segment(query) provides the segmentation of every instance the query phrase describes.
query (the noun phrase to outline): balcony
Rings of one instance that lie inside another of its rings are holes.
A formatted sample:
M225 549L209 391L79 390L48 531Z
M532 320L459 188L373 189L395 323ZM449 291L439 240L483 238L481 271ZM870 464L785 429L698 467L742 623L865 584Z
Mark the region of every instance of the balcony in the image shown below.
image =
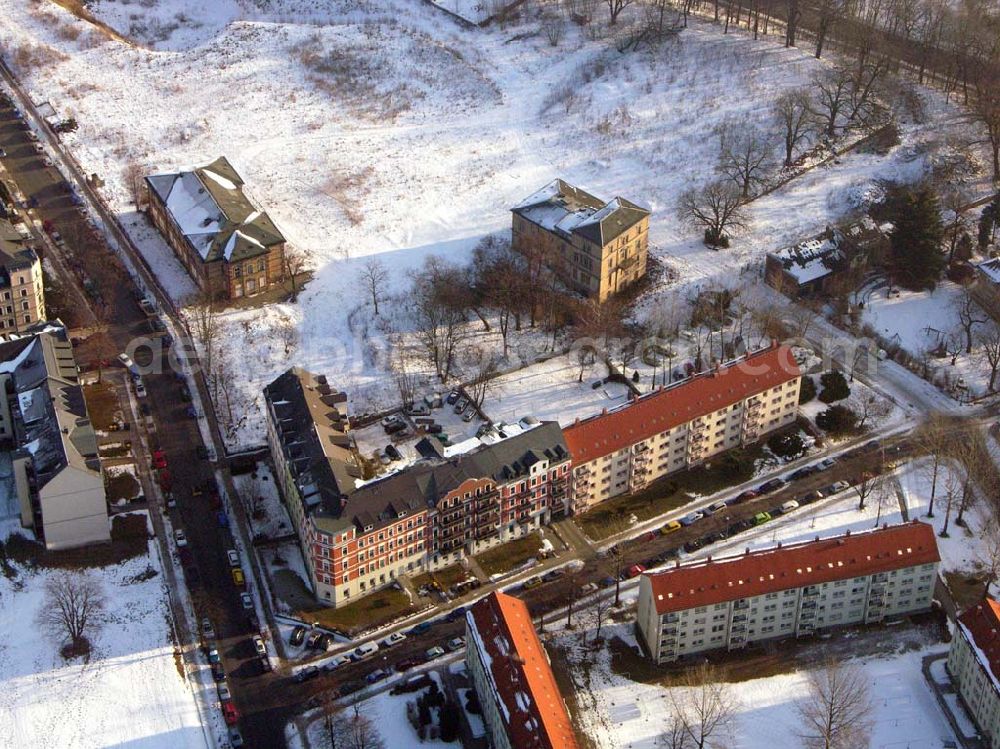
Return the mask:
M641 455L649 450L649 446L645 443L639 443L634 447L633 452L636 456Z
M763 401L757 399L747 401L746 409L748 413L753 414L759 412L763 407Z
M585 465L580 467L575 470L575 476L582 478L586 478L592 475L592 471L590 467Z
M733 607L735 611L739 611L744 610L749 608L749 602L745 599L740 599L735 602Z

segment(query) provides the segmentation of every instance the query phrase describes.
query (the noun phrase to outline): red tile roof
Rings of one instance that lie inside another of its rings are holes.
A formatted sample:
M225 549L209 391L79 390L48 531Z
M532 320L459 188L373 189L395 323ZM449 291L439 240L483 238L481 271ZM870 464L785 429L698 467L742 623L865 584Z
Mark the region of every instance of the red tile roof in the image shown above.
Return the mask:
M698 417L731 405L800 376L800 370L789 348L782 345L775 345L715 370L700 374L675 385L641 397L615 410L579 421L564 430L564 437L576 465L607 455Z
M964 626L970 635L975 645L981 652L980 662L986 661L983 665L988 665L995 683L1000 682L1000 603L988 597L981 602L962 613L958 620L960 624Z
M784 590L940 561L936 540L932 526L916 521L880 529L775 547L715 560L711 559L647 574L656 611L661 614Z
M484 661L495 685L498 699L502 701L501 716L505 721L510 745L519 749L578 749L568 714L551 669L549 661L536 632L526 605L520 599L498 592L494 592L472 606L466 617L474 629L472 640L468 645L485 651Z

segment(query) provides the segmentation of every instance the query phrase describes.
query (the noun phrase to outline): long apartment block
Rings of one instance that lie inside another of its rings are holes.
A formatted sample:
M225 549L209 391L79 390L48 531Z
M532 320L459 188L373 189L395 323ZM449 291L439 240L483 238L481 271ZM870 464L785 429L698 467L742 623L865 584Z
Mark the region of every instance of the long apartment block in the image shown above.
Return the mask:
M615 496L638 491L660 477L701 463L725 451L758 441L765 434L793 423L797 414L801 373L789 347L776 344L636 399L618 408L575 423L563 431L573 459L570 492L571 512L578 513Z
M809 635L826 628L880 622L883 618L929 610L932 599L940 558L932 526L914 521L879 529L753 551L736 556L698 561L642 576L636 620L646 652L656 663L667 663L689 655L720 649L739 650L754 642Z
M362 482L360 465L350 440L345 394L331 388L324 377L294 367L265 388L269 444L284 499L296 529L316 598L338 607L392 583L397 577L454 564L464 556L533 532L564 507L570 460L558 423L531 421L455 456L433 456L379 480Z
M947 670L956 689L989 749L1000 749L1000 605L994 598L986 597L979 603L965 611L958 617L947 661Z

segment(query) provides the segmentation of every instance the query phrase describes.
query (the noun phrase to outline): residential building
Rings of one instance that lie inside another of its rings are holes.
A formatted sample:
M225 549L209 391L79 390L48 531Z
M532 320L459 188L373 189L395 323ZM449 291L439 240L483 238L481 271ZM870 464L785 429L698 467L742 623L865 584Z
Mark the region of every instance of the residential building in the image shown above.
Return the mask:
M576 422L563 431L573 462L570 490L570 510L576 514L612 497L641 490L658 478L701 463L728 450L758 441L763 435L794 423L797 413L801 373L789 348L776 344L637 398L615 409Z
M296 368L286 372L265 389L269 444L281 490L300 542L317 599L338 607L392 583L397 577L448 565L491 546L533 532L564 507L570 457L557 423L526 424L489 440L471 440L466 452L450 455L436 455L379 480L362 483L359 461L350 440L345 394L332 390L324 378Z
M584 295L602 302L632 285L645 275L648 250L649 211L621 197L605 202L557 178L512 209L512 248L532 261L542 262L558 274L564 283Z
M494 592L473 605L466 614L466 661L470 678L478 696L490 744L495 749L577 749L577 744L568 712L557 685L548 656L536 632L527 606L519 599L501 592Z
M671 662L685 656L719 649L738 650L752 643L781 638L806 636L830 627L878 622L887 617L927 611L931 604L940 559L933 527L927 524L916 521L869 531L790 544L717 559L709 558L643 575L640 581L637 624L646 653L657 663Z
M1000 749L1000 604L994 598L986 597L981 602L962 613L958 618L947 661L947 668L957 692L989 749Z
M44 320L46 315L41 264L37 254L27 242L27 238L10 223L0 218L0 333L23 333Z
M214 299L232 300L264 292L283 282L286 275L285 258L286 240L266 213L255 206L244 190L244 182L233 167L223 156L209 164L190 171L149 176L145 179L149 217L202 291Z
M1000 322L1000 258L992 258L975 265L975 279L971 287L971 293L974 299L985 312L995 321Z
M5 395L0 401L0 439L5 449L0 454L0 514L5 517L19 516L22 527L31 530L50 551L110 541L107 504L94 431L89 419L71 347L64 330L58 329L0 343L0 391Z
M883 232L869 218L840 229L828 227L822 234L793 246L767 254L765 262L765 281L772 287L791 298L837 292L836 285L843 280L849 286L860 282L864 269L870 265L882 261L888 242Z

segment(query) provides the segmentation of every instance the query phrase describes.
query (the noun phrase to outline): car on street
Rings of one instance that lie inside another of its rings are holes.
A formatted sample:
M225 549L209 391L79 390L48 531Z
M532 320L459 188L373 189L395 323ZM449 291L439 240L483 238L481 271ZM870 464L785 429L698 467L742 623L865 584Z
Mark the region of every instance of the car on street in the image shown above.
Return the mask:
M726 502L722 501L718 501L711 504L707 509L707 514L713 514L722 510L726 508L727 506Z
M192 405L188 405L185 410L185 414L190 418L194 419L198 418L198 410Z
M425 653L428 661L433 660L444 655L445 651L442 647L438 646L433 647L428 649Z
M218 682L225 678L225 671L223 666L220 662L211 664L211 668L214 680Z
M229 725L235 725L239 720L239 712L236 707L232 702L226 702L222 704L222 709L225 721Z
M767 522L773 518L769 512L760 512L755 515L753 519L755 526L760 525Z
M703 517L703 514L700 512L693 512L679 519L678 521L681 525L686 527L692 525Z
M0 158L4 158L8 156L6 150L1 147L0 148Z
M244 610L248 610L252 611L254 608L254 602L252 596L248 593L245 592L240 594L241 604Z
M603 588L606 588L614 585L616 581L613 577L608 576L601 579L598 584Z
M206 618L201 621L201 629L203 638L207 640L214 639L215 635L214 627L210 619Z
M315 630L310 632L305 641L306 648L311 649L319 649L323 634L321 631Z
M235 567L231 569L231 575L234 585L240 588L245 587L246 579L241 567Z
M258 655L263 656L267 656L267 651L266 646L262 638L258 635L254 635L252 638L253 645Z
M376 653L379 649L378 644L374 641L369 641L356 648L352 653L352 659L356 661L362 660Z
M460 397L460 393L456 390L452 390L446 398L446 403L449 405L453 405L457 402Z
M781 509L782 513L786 514L800 507L800 503L794 500L789 500L781 505Z
M398 632L392 633L382 640L382 645L387 648L390 648L402 642L406 639L406 635Z
M392 674L389 670L377 669L366 676L366 682L369 684L374 684L387 678Z
M402 660L396 663L394 667L397 672L402 673L420 664L416 660L411 658Z
M234 549L228 549L227 552L227 556L229 563L231 567L240 567L240 558L238 552Z
M792 480L797 481L807 477L814 473L819 469L815 466L805 466L791 473L789 477Z
M172 487L172 478L168 469L164 468L159 470L158 479L158 483L163 491L170 491Z
M467 606L459 606L449 612L445 617L445 622L453 622L458 620L464 617L467 610Z
M842 480L835 482L831 485L833 490L832 493L836 493L850 488L850 485L847 481Z
M148 394L144 384L141 379L135 378L135 389L137 397L142 398L146 398Z
M197 458L203 460L207 460L209 456L208 450L206 446L202 444L198 444L195 449Z
M758 495L755 490L746 490L742 492L735 498L737 503L742 503L748 501L757 497Z
M221 657L219 653L217 648L214 646L209 649L207 656L210 663L221 663Z
M453 407L453 412L456 414L462 414L466 409L468 405L468 400L462 396Z
M454 652L465 647L466 642L464 636L459 636L449 640L446 644L445 647L448 652Z
M221 682L217 684L217 689L220 701L232 701L232 695L230 690L228 686L225 682Z
M808 504L816 501L823 498L822 492L818 490L815 490L808 493L799 499L799 504Z
M683 527L680 522L676 520L672 520L667 523L661 527L660 531L662 535L666 535L678 531Z
M175 545L179 548L187 546L187 541L185 533L182 529L176 529L174 532Z
M556 580L563 576L565 570L559 569L555 569L545 573L542 577L542 581L548 583Z
M298 646L302 644L305 637L306 629L303 625L298 625L293 630L289 638L289 643L293 646Z
M190 390L187 384L181 384L179 388L179 394L182 400L188 402L192 401L192 395Z
M408 630L406 634L410 636L416 636L420 635L424 633L430 629L432 625L430 622L421 622L416 625Z
M131 371L135 371L135 364L127 354L123 353L118 355L118 360L122 363L125 368Z
M218 526L225 528L229 527L229 523L228 516L225 511L219 511L216 515Z
M390 444L385 447L385 453L388 458L393 461L397 461L402 459L402 455L394 445Z
M761 485L757 490L759 494L765 494L773 492L785 486L786 482L780 478L776 478L768 481Z
M154 469L165 469L167 466L167 462L165 454L163 450L156 450L153 454L152 464Z
M346 656L336 656L322 665L321 668L327 672L331 672L344 665L350 662L350 658Z
M239 730L232 726L229 731L229 745L235 749L245 746L244 740Z
M701 548L704 544L703 539L692 539L685 543L683 549L688 553L692 553L697 550Z
M315 666L308 666L303 669L295 673L292 678L295 683L302 683L318 676L320 672L319 668Z
M589 582L580 587L579 592L582 595L586 595L596 591L598 587L597 583L593 582Z
M428 416L430 413L430 407L424 403L415 403L406 409L407 413L413 416Z
M533 576L524 581L522 586L524 590L530 590L542 584L541 578L537 576Z
M635 564L630 566L627 570L627 577L632 578L636 577L646 571L646 567L641 564Z
M832 467L836 464L836 459L832 457L828 457L818 463L816 467L818 471L823 471L827 470Z

